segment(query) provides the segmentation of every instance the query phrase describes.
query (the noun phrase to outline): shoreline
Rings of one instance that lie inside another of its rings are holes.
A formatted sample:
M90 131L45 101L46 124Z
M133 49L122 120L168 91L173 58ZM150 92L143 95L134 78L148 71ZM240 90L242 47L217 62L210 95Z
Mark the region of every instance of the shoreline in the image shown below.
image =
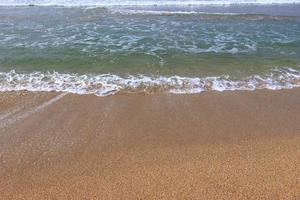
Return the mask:
M116 199L120 198L133 199L196 199L295 199L300 198L300 104L300 88L285 90L274 90L207 92L196 94L120 94L104 97L46 92L0 92L0 199L53 199Z
M151 94L156 93L179 94L198 94L213 91L219 92L230 91L252 91L268 89L273 90L300 88L300 71L296 69L287 67L271 69L262 74L253 74L239 79L231 77L230 75L225 75L198 77L194 77L171 75L169 76L141 75L122 76L114 74L85 74L49 72L43 72L19 73L14 70L7 72L0 72L0 78L1 85L0 92L12 91L47 92L51 91L56 92L63 92L75 94L93 94L97 96L104 96L115 95L119 93L123 93L127 94L134 93L140 93Z

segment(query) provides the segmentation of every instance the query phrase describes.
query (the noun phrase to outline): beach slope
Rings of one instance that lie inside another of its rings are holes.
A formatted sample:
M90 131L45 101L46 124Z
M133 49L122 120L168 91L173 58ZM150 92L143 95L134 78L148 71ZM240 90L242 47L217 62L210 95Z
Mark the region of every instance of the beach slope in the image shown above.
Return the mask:
M122 94L104 97L55 93L12 92L0 94L0 199L295 199L300 199L300 89L273 91L268 90L231 92L210 92L194 95L146 94Z

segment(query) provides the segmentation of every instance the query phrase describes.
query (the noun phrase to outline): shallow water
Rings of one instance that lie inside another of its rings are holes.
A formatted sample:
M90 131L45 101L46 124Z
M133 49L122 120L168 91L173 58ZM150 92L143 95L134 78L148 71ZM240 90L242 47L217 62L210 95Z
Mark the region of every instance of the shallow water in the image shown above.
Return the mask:
M265 88L275 89L297 87L300 82L300 27L299 4L285 5L268 5L198 6L118 6L96 7L55 7L51 6L41 7L0 7L0 76L0 90L12 90L23 89L68 91L78 93L110 94L120 91L166 91L180 93L191 93L210 90L254 89ZM223 84L222 81L227 81L226 86L211 86L215 84ZM36 80L40 80L42 86L38 87ZM176 76L176 84L172 83Z

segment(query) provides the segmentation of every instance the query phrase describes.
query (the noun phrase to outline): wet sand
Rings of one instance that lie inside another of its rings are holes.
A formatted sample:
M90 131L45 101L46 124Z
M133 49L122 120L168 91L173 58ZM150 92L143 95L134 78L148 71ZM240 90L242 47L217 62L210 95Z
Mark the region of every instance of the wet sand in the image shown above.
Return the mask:
M0 94L0 199L291 199L295 200L300 198L300 89L293 90L242 92L211 92L195 95L180 95L158 94L151 95L137 94L123 94L106 97L51 93L35 93L21 92Z

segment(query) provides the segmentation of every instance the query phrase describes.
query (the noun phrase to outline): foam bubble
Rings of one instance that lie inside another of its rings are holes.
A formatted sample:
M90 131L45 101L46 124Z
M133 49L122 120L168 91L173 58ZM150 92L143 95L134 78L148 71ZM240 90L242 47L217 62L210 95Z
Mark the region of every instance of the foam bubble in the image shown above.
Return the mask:
M264 75L254 75L239 79L235 79L229 76L203 77L159 76L150 76L142 75L123 77L111 74L88 74L84 75L74 74L66 74L55 72L48 72L18 73L14 71L6 72L0 72L0 92L11 91L19 91L23 90L30 91L50 91L65 92L79 94L93 94L99 96L104 96L119 93L139 93L137 92L150 93L161 92L168 93L185 94L198 93L206 91L222 91L245 90L268 89L274 90L281 89L288 89L296 87L300 87L300 71L290 68L276 68Z

